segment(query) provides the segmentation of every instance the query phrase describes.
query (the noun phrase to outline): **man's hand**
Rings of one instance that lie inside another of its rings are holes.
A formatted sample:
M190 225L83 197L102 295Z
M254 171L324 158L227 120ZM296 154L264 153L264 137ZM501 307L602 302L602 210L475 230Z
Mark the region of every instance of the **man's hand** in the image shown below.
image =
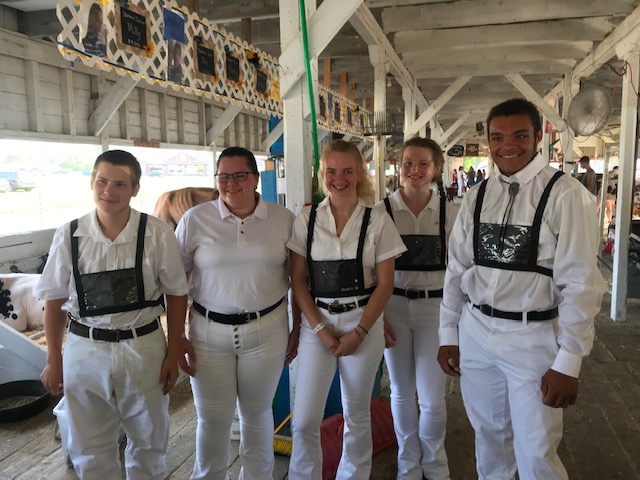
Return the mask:
M455 345L449 345L445 346L440 346L437 359L442 369L447 375L454 376L460 376L460 360L459 347Z
M190 376L193 376L195 373L196 355L194 350L188 339L182 335L177 345L175 345L175 353L179 367ZM174 345L170 348L173 349Z
M294 328L289 334L289 338L287 347L285 360L284 365L285 367L289 365L296 357L298 352L298 345L300 333L300 328L298 325L298 328Z
M62 358L51 361L47 360L47 363L43 371L41 372L40 379L46 390L52 395L56 396L62 393L63 389L63 375Z
M572 377L550 369L543 375L541 383L542 401L545 405L556 408L566 408L571 405L575 404L577 397L579 385L579 378Z
M166 396L174 386L179 376L178 366L191 376L195 375L195 369L194 367L196 359L195 353L190 343L184 336L178 340L173 342L168 346L166 354L162 364L159 382L163 385L163 392Z
M395 334L395 332L392 326L385 321L383 322L384 328L385 349L386 348L390 348L394 346L396 342L397 338Z

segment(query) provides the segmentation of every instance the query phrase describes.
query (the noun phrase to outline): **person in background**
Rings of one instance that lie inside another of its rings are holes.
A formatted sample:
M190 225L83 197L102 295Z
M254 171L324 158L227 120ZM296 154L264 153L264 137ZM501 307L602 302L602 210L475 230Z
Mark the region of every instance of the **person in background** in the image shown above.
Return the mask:
M589 166L590 160L588 156L584 156L580 158L579 163L580 167L586 170L582 177L582 183L585 187L592 195L596 195L598 187L597 182L597 177L595 171Z
M444 164L444 156L438 144L432 140L418 137L405 141L400 155L402 188L379 204L378 208L385 208L393 220L408 250L395 261L395 277L393 293L385 309L384 318L386 344L385 357L391 384L391 404L395 431L398 444L397 479L419 479L446 480L450 478L446 451L444 445L447 419L445 398L446 376L437 364L439 312L447 255L447 243L459 206L446 200L441 174ZM416 392L418 399L418 410L416 406Z
M319 204L303 208L296 218L291 239L286 245L292 250L292 288L303 313L300 339L292 431L293 449L289 469L289 480L320 480L322 476L322 451L320 443L320 428L329 390L337 368L339 368L341 395L344 419L343 448L336 479L370 479L372 465L371 400L375 379L384 351L383 310L393 290L394 259L406 249L389 216L384 211L372 209L373 188L365 163L357 147L349 142L338 140L329 145L322 154L319 175L327 197Z
M140 190L141 167L134 156L120 149L101 153L95 162L91 179L96 210L57 229L47 262L35 293L40 298L45 299L45 334L47 341L47 364L41 375L42 384L53 396L64 392L66 418L68 422L67 451L80 480L99 480L121 478L118 438L122 424L127 437L125 456L126 477L132 479L164 479L166 471L166 454L169 431L168 394L178 379L178 363L190 374L194 373L185 356L193 357L193 350L183 337L188 289L173 230L161 220L130 208L130 201ZM159 322L166 304L168 346ZM62 356L61 351L67 319L71 321Z
M599 311L605 285L595 260L600 238L594 215L594 198L573 178L549 166L535 150L542 137L541 120L535 105L523 99L512 99L492 108L486 121L490 151L496 170L491 177L466 195L449 241L449 255L440 314L440 348L438 360L445 373L459 377L466 412L475 431L477 472L480 479L512 479L517 474L523 480L567 480L567 473L557 453L563 434L563 410L576 402L582 358L590 353L594 337L594 317Z
M464 190L465 190L466 186L466 174L464 170L464 167L461 165L458 170L457 175L458 194L456 195L460 198L462 198Z
M239 147L229 147L218 157L216 175L219 198L196 206L187 211L175 229L184 267L192 282L190 319L188 336L197 356L197 371L191 380L197 415L195 464L191 479L226 480L228 476L230 432L237 402L240 422L240 458L242 463L240 478L246 480L272 480L274 463L272 403L283 368L296 356L300 324L299 311L292 302L293 326L290 333L286 298L289 288L289 251L286 246L295 216L283 206L264 201L256 191L259 175L255 157L249 150Z
M479 183L484 179L484 175L482 170L478 169L476 175L475 183Z
M475 184L475 177L476 179L475 169L471 165L467 173L467 187L470 188Z

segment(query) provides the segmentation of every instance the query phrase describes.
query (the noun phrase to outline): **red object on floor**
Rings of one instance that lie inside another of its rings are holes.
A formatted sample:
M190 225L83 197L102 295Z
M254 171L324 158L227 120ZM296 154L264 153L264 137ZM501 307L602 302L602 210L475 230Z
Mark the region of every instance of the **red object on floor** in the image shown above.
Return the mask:
M331 480L335 479L342 452L344 421L342 414L336 414L324 419L321 425L321 446L323 455L322 476L323 480ZM373 445L373 456L396 443L390 404L387 400L375 396L371 402L371 425Z

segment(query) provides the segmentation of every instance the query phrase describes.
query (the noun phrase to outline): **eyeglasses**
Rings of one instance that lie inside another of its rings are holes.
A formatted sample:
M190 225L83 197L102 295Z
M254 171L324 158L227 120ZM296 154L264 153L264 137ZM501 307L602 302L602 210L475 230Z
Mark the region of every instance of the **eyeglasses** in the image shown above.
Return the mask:
M219 173L214 175L218 183L226 183L232 178L237 182L243 182L247 180L249 174L255 174L255 172L249 172L238 172L230 174L223 173Z

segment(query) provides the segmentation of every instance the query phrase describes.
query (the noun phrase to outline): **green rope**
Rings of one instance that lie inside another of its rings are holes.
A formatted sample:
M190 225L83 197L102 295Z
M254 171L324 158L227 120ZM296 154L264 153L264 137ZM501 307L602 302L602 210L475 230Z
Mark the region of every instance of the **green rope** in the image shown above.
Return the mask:
M314 163L315 167L314 172L316 178L318 195L321 195L319 172L319 151L317 129L317 123L314 98L313 93L313 81L311 73L306 17L305 0L299 0L299 9L302 39L307 81L310 105L311 123L312 135L314 151Z

